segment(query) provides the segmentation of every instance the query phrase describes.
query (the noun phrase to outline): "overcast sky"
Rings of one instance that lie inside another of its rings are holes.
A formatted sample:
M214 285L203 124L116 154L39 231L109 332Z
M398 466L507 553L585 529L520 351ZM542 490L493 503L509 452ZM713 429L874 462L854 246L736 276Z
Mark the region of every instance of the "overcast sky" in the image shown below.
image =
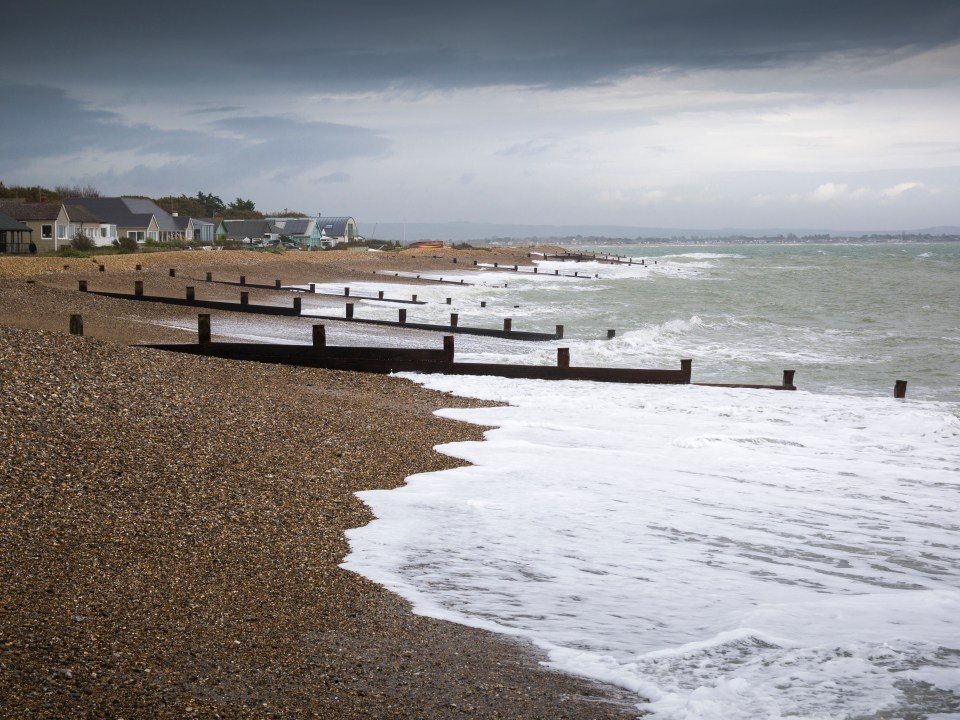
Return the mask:
M212 5L176 0L153 6L112 0L95 3L25 3L4 10L4 61L0 67L0 180L8 184L93 184L105 194L194 195L199 191L253 199L259 209L355 216L360 223L452 221L738 228L906 229L960 223L960 1L950 0L593 0L568 8L554 0L470 3L424 0L401 2L239 2Z

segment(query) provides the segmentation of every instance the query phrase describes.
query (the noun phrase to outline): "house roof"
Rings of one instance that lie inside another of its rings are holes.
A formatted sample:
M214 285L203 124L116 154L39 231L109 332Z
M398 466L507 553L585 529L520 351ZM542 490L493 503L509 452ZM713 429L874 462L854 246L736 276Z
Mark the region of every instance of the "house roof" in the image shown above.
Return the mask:
M108 198L99 197L95 198L68 198L64 200L64 205L71 206L81 206L95 215L103 222L123 227L145 228L149 226L151 218L156 216L152 212L140 213L134 213L125 202L126 198L114 197Z
M159 206L152 200L144 198L137 198L123 197L122 200L133 214L152 214L156 219L160 231L175 231L185 229L179 227L173 216Z
M71 222L88 223L100 223L101 221L98 216L86 208L80 205L64 205L68 217Z
M0 231L27 232L32 232L32 230L25 225L14 218L0 211Z
M317 221L318 226L321 230L321 234L331 237L341 237L346 236L346 228L349 221L354 219L348 216L346 217L320 217Z
M55 221L59 215L61 207L61 203L27 203L16 201L6 201L0 200L0 210L16 220L46 220Z
M272 232L270 222L260 219L248 219L246 220L224 220L223 222L226 228L228 237L232 239L261 238Z
M310 218L270 218L269 221L273 227L273 231L279 234L292 235L305 235L309 234L314 219Z

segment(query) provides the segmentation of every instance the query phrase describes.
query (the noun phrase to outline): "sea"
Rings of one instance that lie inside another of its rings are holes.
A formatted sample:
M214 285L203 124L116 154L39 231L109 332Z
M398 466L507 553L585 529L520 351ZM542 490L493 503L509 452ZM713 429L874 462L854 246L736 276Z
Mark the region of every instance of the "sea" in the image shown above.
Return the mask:
M852 719L960 719L960 243L624 245L576 249L630 258L628 265L537 259L537 273L481 263L479 275L453 263L448 273L423 275L421 284L350 283L357 318L396 320L402 306L409 322L446 325L455 312L461 326L499 328L550 333L563 324L563 339L538 342L457 334L457 361L554 365L558 348L569 348L571 365L679 369L681 359L692 359L691 385L650 385L405 374L427 388L503 403L498 407L441 410L441 416L486 427L483 441L439 445L436 450L471 463L455 469L411 476L403 488L359 493L377 519L348 533L350 552L342 565L406 597L418 613L515 637L539 647L549 668L621 687L644 716L660 720ZM329 344L441 346L440 334L341 323L326 330ZM238 323L215 331L245 339L294 341L303 328ZM344 299L304 299L304 314L344 316ZM795 391L718 387L709 384L781 385L785 369L794 371ZM362 300L383 291L388 299L417 294L418 305ZM316 285L317 292L344 293L342 285ZM906 381L906 398L894 398L895 382Z
M442 410L440 416L488 427L483 441L438 445L438 451L470 462L470 466L412 476L401 489L360 493L377 519L348 533L351 551L342 566L385 585L411 602L415 612L528 640L543 651L550 668L616 685L632 694L638 714L660 719L848 718L960 718L960 243L595 247L588 250L632 257L633 265L539 260L536 274L486 266L478 282L468 273L445 275L446 283L403 287L428 304L410 308L408 321L444 323L456 311L460 325L496 327L509 317L515 330L551 332L562 323L564 339L539 343L457 335L457 361L555 364L558 347L570 348L571 365L678 369L681 358L693 359L693 382L780 385L784 370L795 370L796 391L681 385L647 385L406 374L427 388L504 403L498 407ZM394 318L397 309L357 300L357 316ZM385 287L353 283L353 296ZM907 381L906 398L893 398L897 380Z

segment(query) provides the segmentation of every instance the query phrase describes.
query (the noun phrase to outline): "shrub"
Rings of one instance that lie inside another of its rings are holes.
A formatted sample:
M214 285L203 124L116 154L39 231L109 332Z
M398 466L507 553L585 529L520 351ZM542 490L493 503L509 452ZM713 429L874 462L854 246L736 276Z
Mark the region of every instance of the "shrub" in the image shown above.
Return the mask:
M59 252L60 257L77 258L87 258L91 257L91 253L82 251L72 247L68 246L63 248Z
M95 249L96 245L92 238L82 232L76 233L71 241L70 246L75 250L81 252L91 252Z
M139 251L139 246L135 238L124 236L125 237L120 237L113 240L113 246L121 253L135 253Z

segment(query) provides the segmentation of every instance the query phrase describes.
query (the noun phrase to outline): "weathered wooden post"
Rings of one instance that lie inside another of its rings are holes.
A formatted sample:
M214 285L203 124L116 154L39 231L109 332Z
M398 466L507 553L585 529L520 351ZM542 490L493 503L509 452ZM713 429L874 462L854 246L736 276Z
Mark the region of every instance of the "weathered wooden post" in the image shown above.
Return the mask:
M446 299L446 304L451 305L452 303L452 298L448 297Z
M317 324L312 326L312 341L314 347L322 348L326 346L325 326L322 324Z
M557 269L554 274L556 275L554 276L559 276L559 270Z
M245 285L246 283L246 277L244 276L240 276L239 281L240 285Z
M901 399L905 398L906 396L907 381L903 380L895 380L894 394L894 398Z
M82 336L83 334L83 322L82 315L78 314L71 314L69 324L70 334Z
M452 260L453 265L454 264L457 264L458 262L457 258L455 256Z
M556 339L562 339L564 334L564 325L558 323L555 330Z
M135 282L135 288L134 293L135 297L143 297L144 292L143 291L143 281L139 280Z
M174 277L176 276L176 272L175 268L170 268L169 271L169 275L170 277Z
M478 261L477 260L473 260L473 266L477 266L478 265Z
M206 274L206 281L211 283L213 275L211 271L207 271Z
M195 286L188 286L185 288L186 296L186 301L195 301Z
M142 265L140 264L136 264L135 269L138 273L139 272L142 270Z
M494 262L493 264L494 268L498 268L499 266L498 267L498 262Z
M201 344L207 344L211 342L211 322L209 314L198 314L198 342Z
M316 284L314 283L310 283L309 286L309 292L311 293L315 293L316 291Z
M240 305L249 305L249 295L248 291L241 291L240 296Z
M512 332L512 318L504 318L503 323L503 328L504 332Z
M78 288L80 292L86 292L88 291L87 282L86 280L79 280L79 286Z
M99 267L99 272L105 272L105 266L104 264L100 264Z
M445 356L445 362L451 363L454 362L455 351L454 336L450 335L445 335L443 338L443 348Z
M381 301L384 297L384 292L385 291L382 290L378 291L378 299L381 299Z
M570 368L570 352L569 348L557 348L557 367L562 368Z
M458 317L459 317L458 313L450 313L450 324L451 328L456 328L458 325Z
M480 306L481 308L485 308L486 306L486 301L481 301Z
M417 301L417 297L419 297L415 294L413 294L412 297L412 302L416 303Z
M281 281L280 279L276 279L275 282L275 286L278 290L279 289L282 287Z
M533 269L533 273L536 274L538 274L538 267L534 267Z
M346 318L351 319L354 317L354 308L355 304L351 302L352 303L346 303L345 310Z
M349 297L350 295L350 290L349 286L348 286L344 288L344 295L345 297Z
M681 359L681 370L683 377L683 382L688 385L691 381L692 373L692 359Z
M406 323L407 312L406 309L401 308L398 312L398 321L401 326Z
M300 315L302 310L302 299L299 297L293 297L293 310L296 315Z
M794 387L794 380L795 370L783 370L783 379L782 383L783 387Z
M611 339L615 338L616 334L616 330L614 329L608 329L607 332L607 339Z

